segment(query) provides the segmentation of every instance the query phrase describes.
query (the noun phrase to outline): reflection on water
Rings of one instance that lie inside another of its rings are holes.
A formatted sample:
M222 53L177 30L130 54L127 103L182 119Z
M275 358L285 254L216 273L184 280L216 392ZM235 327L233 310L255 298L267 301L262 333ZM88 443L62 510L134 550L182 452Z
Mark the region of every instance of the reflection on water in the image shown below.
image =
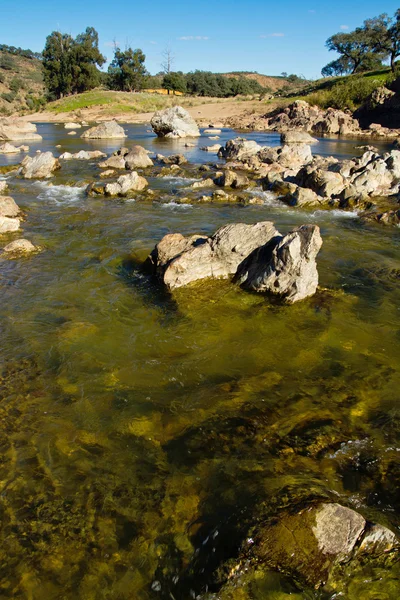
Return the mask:
M395 530L399 527L400 430L399 229L362 224L355 214L320 211L309 213L281 206L270 198L263 206L187 205L116 201L86 198L80 188L96 165L72 160L49 184L10 180L10 192L27 214L22 235L46 249L34 257L0 261L0 445L0 599L130 599L220 597L214 574L221 562L235 556L244 535L257 519L308 499L328 498L353 507L368 517ZM244 292L224 281L202 283L169 295L152 284L136 266L166 232L210 233L224 223L273 220L282 233L308 220L320 225L324 242L319 261L321 292L304 303L288 307L269 302L265 297ZM225 592L223 598L255 599L320 598L319 592L296 589L294 583L272 572L250 578L247 587ZM345 597L398 599L399 573L395 568L356 575ZM40 125L45 140L39 148L76 151L88 145L67 135L61 126ZM177 151L177 144L156 142L144 127L129 125L127 146L137 142L166 154ZM323 141L318 152L352 154L355 142ZM253 133L250 137L262 143L278 143L277 135ZM208 155L195 149L184 149L190 160L211 160ZM120 145L92 144L109 152ZM167 195L172 184L161 181ZM224 132L221 143L233 133Z

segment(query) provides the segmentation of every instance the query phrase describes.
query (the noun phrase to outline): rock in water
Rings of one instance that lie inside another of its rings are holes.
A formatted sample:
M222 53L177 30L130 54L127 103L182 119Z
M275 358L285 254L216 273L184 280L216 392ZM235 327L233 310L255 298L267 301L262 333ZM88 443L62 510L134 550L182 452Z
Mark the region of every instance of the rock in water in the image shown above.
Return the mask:
M64 128L67 129L77 129L82 127L80 123L68 122L69 123L65 123Z
M156 272L162 279L169 289L174 289L186 285L191 282L206 278L226 278L236 273L238 267L247 256L257 248L265 244L273 238L280 235L271 222L266 221L250 225L240 223L223 226L211 237L195 236L185 238L179 234L170 234L164 237L151 254L149 258Z
M55 158L51 152L43 152L33 158L28 156L22 161L21 166L22 164L21 173L25 179L38 179L50 177L54 171L61 168L59 160Z
M91 128L84 132L81 136L81 138L92 139L118 139L127 137L124 130L117 122L113 121L108 121L110 122L105 122Z
M124 157L126 164L126 168L132 170L136 168L145 168L153 166L153 162L150 158L146 149L138 145L134 145Z
M235 138L237 139L228 140L225 145L226 146L220 148L218 155L222 158L229 160L241 160L247 157L253 156L263 149L253 140L247 140L244 138Z
M293 130L295 131L290 131L281 133L281 143L284 144L300 143L311 144L319 143L317 139L313 137L305 131L299 131Z
M23 239L19 239L13 241L3 248L3 252L11 254L28 254L34 252L38 250L38 248L32 244L29 240Z
M18 206L12 198L8 196L0 196L0 234L6 233L13 232L17 231L20 227L20 220L18 217L20 210Z
M148 181L143 177L139 176L137 172L133 171L130 173L119 177L116 182L107 184L105 187L105 191L106 195L111 196L125 196L134 191L142 191L148 185Z
M316 257L322 244L319 227L315 225L303 225L277 240L275 239L258 249L249 256L239 268L235 280L245 288L259 292L268 292L280 296L288 303L293 303L314 294L318 285L318 275Z
M42 137L36 133L37 129L34 124L20 120L16 118L0 119L0 140L5 141L22 141L26 140L41 141Z
M176 138L195 137L199 137L200 133L199 129L195 121L185 109L179 106L175 106L164 110L158 111L154 114L151 120L151 126L158 137Z

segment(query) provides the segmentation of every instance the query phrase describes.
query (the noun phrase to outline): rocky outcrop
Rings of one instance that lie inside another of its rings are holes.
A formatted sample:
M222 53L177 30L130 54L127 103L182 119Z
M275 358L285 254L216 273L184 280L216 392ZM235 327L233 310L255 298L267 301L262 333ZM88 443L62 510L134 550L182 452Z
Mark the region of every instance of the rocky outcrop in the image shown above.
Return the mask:
M55 158L51 152L43 152L32 158L28 156L22 161L20 172L25 179L39 179L51 177L54 171L61 168L59 160Z
M189 113L183 108L179 106L174 107L159 111L154 114L151 120L151 126L158 137L176 138L195 137L200 137L200 132L196 123Z
M18 206L12 198L8 196L0 196L0 234L6 233L13 232L17 231L20 227L20 210Z
M94 151L89 151L81 150L80 152L74 153L65 152L59 156L59 159L64 160L70 160L74 159L81 160L89 160L108 156L106 154L98 150Z
M110 122L105 122L91 128L85 131L81 136L82 139L119 139L127 137L127 136L123 128L115 121L108 121Z
M143 177L139 176L137 172L133 171L130 173L119 177L116 182L107 184L104 189L106 195L111 196L127 196L131 192L141 191L145 189L148 185L148 181Z
M41 141L42 137L37 132L36 125L16 118L9 118L7 119L0 119L0 141L23 141L27 140L36 141Z
M351 509L336 503L323 503L292 514L284 513L272 523L258 529L253 536L254 544L249 554L257 564L283 572L305 585L318 589L341 591L342 566L350 565L352 573L366 558L379 560L379 564L386 560L395 560L398 555L399 541L394 533L387 528L367 521L362 515Z

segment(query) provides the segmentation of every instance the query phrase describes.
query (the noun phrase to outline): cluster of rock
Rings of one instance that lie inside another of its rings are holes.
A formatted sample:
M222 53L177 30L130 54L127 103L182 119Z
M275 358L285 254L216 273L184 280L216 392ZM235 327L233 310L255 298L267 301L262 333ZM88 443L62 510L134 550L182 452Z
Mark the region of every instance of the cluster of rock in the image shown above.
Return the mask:
M22 145L18 147L7 142L1 145L0 146L0 154L16 154L22 152L28 152L30 147L26 145Z
M316 257L322 244L319 228L314 225L304 225L295 229L287 235L283 235L275 228L273 223L268 221L249 225L241 223L227 225L221 228L211 237L195 235L186 237L180 234L168 234L158 243L148 258L147 264L151 266L152 272L170 289L175 289L196 281L208 278L230 278L245 289L277 295L287 303L296 302L314 294L318 285L318 276Z
M126 148L122 147L106 160L98 164L100 168L106 168L121 169L132 170L138 168L142 169L153 166L153 162L150 158L147 150L141 146L137 145L130 148Z
M157 135L159 137L174 138L199 137L200 133L199 129L195 121L186 110L179 106L175 106L164 110L158 111L154 114L151 120L151 125L153 130Z
M372 567L389 566L398 560L399 540L391 530L381 525L368 521L359 513L337 503L322 503L307 506L300 511L280 514L272 521L255 528L247 539L239 563L233 572L233 577L240 577L242 567L247 571L254 565L258 568L272 569L284 573L303 586L321 590L326 593L334 591L341 597L345 595L349 581L349 572L352 576L367 562Z
M37 132L37 128L35 124L23 121L23 120L15 118L7 118L3 119L0 119L0 141L23 141L28 140L37 141L41 141L42 137Z
M8 196L0 196L0 234L9 233L17 231L20 227L21 219L22 217L20 209L12 197Z
M63 152L59 157L60 160L70 160L74 159L81 160L88 160L100 158L103 158L107 156L106 154L102 152L97 150L93 151L88 151L82 150L76 153Z

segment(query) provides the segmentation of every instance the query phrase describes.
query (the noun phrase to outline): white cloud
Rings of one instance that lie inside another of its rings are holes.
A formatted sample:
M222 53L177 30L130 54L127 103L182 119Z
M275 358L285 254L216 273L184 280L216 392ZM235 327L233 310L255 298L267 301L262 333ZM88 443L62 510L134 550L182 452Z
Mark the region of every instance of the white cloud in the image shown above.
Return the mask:
M157 45L157 42L155 41L150 41L150 44L155 45Z
M272 33L270 34L264 35L260 35L260 38L264 39L270 37L283 37L286 35L283 33Z
M342 25L341 24L340 29L344 31L349 29L349 26L347 25Z
M182 36L177 38L179 40L188 41L197 40L195 41L203 40L207 40L210 38L207 36Z

